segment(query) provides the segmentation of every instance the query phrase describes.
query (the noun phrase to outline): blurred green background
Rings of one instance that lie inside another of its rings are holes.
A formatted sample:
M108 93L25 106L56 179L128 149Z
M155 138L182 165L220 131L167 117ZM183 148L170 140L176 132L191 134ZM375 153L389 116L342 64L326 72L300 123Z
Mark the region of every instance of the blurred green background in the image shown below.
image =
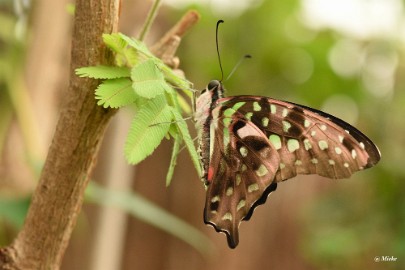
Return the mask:
M164 3L147 41L151 44L168 29L191 7L201 13L201 20L183 40L178 52L181 63L180 67L196 89L203 89L211 79L220 79L220 74L215 45L215 24L218 19L226 20L219 30L219 42L225 78L244 54L251 54L253 58L244 62L230 79L224 82L228 95L251 94L285 100L323 110L340 118L357 127L376 143L382 154L382 159L376 167L355 174L351 179L333 182L314 176L299 177L281 184L274 196L254 215L250 224L242 223L241 246L234 251L228 250L223 236L202 225L203 188L193 171L184 172L185 167L191 167L187 155L183 153L171 188L164 189L164 176L151 177L153 168L167 169L168 160L158 161L152 157L138 166L129 186L158 204L208 234L217 247L212 250L218 255L207 258L192 250L190 254L169 250L179 246L186 250L188 246L162 232L164 240L148 239L148 232L156 236L161 233L154 230L143 233L139 222L126 220L124 224L126 233L135 230L138 236L131 239L140 247L132 248L129 240L123 244L117 269L175 269L179 266L196 269L208 267L215 269L253 269L265 265L264 269L281 268L294 269L405 269L405 119L405 82L404 78L405 26L405 2L399 0L349 1L292 0L242 1L179 1L171 0ZM16 1L0 1L0 148L2 156L0 163L0 242L4 245L10 242L21 225L51 137L68 75L69 42L72 19L66 1L56 9L67 18L65 24L55 21L56 27L41 25L41 12L53 1ZM120 31L135 37L152 2L123 0ZM73 262L74 254L81 254L79 244L71 244L63 269L113 269L109 268L95 268L94 263ZM91 218L100 212L98 204L85 207L84 214L75 233L81 237L91 230ZM374 262L376 256L394 256L397 262ZM170 144L165 142L157 153L170 157ZM47 50L49 46L58 47L58 51ZM115 154L122 159L122 148ZM156 263L156 257L161 258L165 263ZM96 258L93 253L86 251L90 258ZM107 163L101 158L100 167ZM125 134L116 140L124 141ZM173 244L166 246L169 241L178 241ZM157 221L165 224L165 218Z
M405 179L403 162L405 157L405 98L403 73L404 63L404 1L291 1L252 1L246 10L237 14L218 8L216 16L212 17L212 10L203 11L202 23L198 27L204 27L203 35L196 30L189 35L180 51L183 67L189 78L202 88L209 78L218 78L220 73L215 55L214 23L217 18L224 18L225 24L221 25L219 38L225 73L230 71L240 56L249 53L254 57L243 64L232 78L224 83L229 95L248 94L264 95L321 109L351 123L367 134L378 146L382 154L382 160L376 167L356 175L351 179L322 194L302 211L300 222L304 229L300 243L304 257L320 269L364 269L374 256L391 255L398 258L396 265L383 265L394 269L405 267L402 257L405 253Z

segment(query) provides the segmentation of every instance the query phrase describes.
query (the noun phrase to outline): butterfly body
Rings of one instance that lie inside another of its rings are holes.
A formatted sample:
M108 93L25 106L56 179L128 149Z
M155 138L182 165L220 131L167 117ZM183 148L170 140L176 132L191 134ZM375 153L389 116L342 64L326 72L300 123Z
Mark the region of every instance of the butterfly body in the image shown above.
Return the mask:
M342 120L320 111L301 105L260 96L245 96L225 97L222 83L218 81L211 81L208 86L197 99L195 116L196 126L199 131L199 140L201 163L203 171L202 177L207 189L207 194L204 212L204 222L213 226L219 232L224 232L227 236L229 247L234 248L238 243L238 228L242 220L249 220L256 206L264 203L268 195L276 189L278 182L289 179L299 174L315 174L334 179L347 178L356 171L371 167L379 161L380 155L378 148L362 133Z

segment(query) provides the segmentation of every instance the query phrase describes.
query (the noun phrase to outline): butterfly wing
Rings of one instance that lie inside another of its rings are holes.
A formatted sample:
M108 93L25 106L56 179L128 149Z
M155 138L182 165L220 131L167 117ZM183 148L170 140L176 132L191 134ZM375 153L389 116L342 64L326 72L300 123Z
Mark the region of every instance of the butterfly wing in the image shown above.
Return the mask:
M229 246L233 248L238 244L238 228L241 221L249 219L255 207L265 202L268 194L276 188L277 182L289 179L299 174L316 174L330 178L336 179L348 177L355 172L375 165L380 160L380 154L376 146L363 134L355 128L343 121L330 115L314 109L296 104L264 97L248 96L239 96L219 99L212 113L212 120L210 126L210 159L207 179L208 187L204 215L205 222L211 224L218 231L226 233Z
M261 97L243 97L248 100L251 107L240 108L242 113L254 110L255 104L260 104L260 110L252 114L250 120L256 125L263 124L263 117L268 117L268 126L261 126L280 156L280 167L276 176L276 182L291 178L299 174L315 174L334 179L347 178L357 171L374 166L380 160L380 152L371 140L351 125L333 116L311 108L292 103Z
M238 245L238 228L240 223L245 217L250 216L249 212L254 209L253 205L265 194L263 201L270 192L276 188L276 184L271 186L279 166L279 157L275 149L269 142L262 131L251 122L244 118L243 115L233 114L231 122L228 117L220 117L217 123L212 124L210 128L216 130L212 143L215 150L211 156L207 181L208 185L204 216L205 223L212 224L217 231L226 233L229 245L232 249Z

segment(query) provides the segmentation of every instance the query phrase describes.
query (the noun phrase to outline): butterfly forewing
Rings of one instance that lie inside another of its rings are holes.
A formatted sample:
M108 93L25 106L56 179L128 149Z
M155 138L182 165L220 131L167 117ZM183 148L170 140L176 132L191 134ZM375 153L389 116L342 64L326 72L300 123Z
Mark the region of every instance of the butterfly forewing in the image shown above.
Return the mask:
M316 174L330 178L336 179L349 177L352 173L372 166L378 162L380 157L379 150L368 138L354 127L335 117L319 111L295 104L264 97L238 96L223 99L218 101L218 105L228 107L243 101L244 105L238 108L238 115L242 115L256 126L261 129L275 149L280 157L279 169L276 176L277 181L286 180L298 174Z
M250 96L237 96L217 99L211 106L211 117L208 122L210 131L209 141L210 151L207 165L208 169L205 180L208 186L204 217L206 223L212 224L216 230L227 233L229 247L234 248L238 243L238 228L241 221L249 219L255 207L264 202L268 194L276 188L276 182L286 180L300 174L316 174L335 179L346 178L355 172L374 165L380 160L380 154L376 146L362 133L342 120L317 110L296 104L264 97Z

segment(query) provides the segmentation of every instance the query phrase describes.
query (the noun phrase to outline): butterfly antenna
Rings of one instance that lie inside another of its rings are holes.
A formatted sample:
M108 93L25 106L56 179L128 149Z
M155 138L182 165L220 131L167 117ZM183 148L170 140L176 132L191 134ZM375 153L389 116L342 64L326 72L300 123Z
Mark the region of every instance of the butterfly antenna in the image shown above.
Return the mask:
M239 59L239 60L230 73L225 80L226 81L232 76L241 64L245 59L249 59L253 57L252 56L248 54L245 55Z
M223 71L222 64L220 56L218 40L218 34L219 24L224 23L224 21L222 20L218 20L216 26L216 46L218 58L220 68L221 72L221 78L220 82L222 82L224 76Z

